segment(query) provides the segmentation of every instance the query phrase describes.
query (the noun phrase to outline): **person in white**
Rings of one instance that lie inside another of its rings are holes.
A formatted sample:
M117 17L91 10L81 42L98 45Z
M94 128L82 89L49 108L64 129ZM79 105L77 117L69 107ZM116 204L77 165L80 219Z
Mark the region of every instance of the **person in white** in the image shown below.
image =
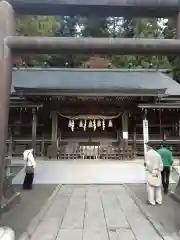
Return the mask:
M147 152L145 158L146 167L147 171L147 184L148 200L149 204L155 206L157 202L157 204L162 204L162 192L161 187L162 183L161 178L161 173L163 169L163 163L161 157L158 152L155 151L152 146L150 142L149 142L145 145L147 145Z
M25 161L24 165L25 171L25 176L23 184L23 189L27 190L31 190L32 188L34 176L34 171L36 164L33 154L33 149L28 149L23 152L24 161Z

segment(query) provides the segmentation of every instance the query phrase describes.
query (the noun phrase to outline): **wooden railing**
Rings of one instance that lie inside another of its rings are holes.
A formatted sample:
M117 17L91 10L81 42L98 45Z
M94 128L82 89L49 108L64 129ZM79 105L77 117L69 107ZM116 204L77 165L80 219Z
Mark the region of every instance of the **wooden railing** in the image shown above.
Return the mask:
M101 146L82 146L78 147L73 151L60 151L58 155L58 158L61 159L88 159L105 159L124 160L128 160L133 158L134 156L132 150L133 149L123 150L125 149L116 148L111 145L112 146L103 146L99 145Z
M112 158L116 159L131 158L135 156L144 156L144 148L142 135L137 136L135 143L130 134L128 143L129 149L125 151L122 147L118 146L114 147L113 143L113 139L103 139L99 140L100 146L98 155L96 154L92 154L91 158L96 158L97 155L99 157L97 158L108 159ZM69 139L68 140L64 140L60 143L59 150L56 152L64 159L81 158L82 156L80 149L78 149L79 143L78 139L73 140ZM32 141L31 139L14 139L12 140L8 139L6 146L6 154L14 156L22 156L22 154L28 144L30 145ZM51 144L51 138L38 138L36 141L36 147L35 151L37 156L48 156L48 148ZM173 154L175 156L180 156L180 138L174 137L175 138L170 138L166 141L169 147L172 148ZM158 135L154 136L150 135L150 140L154 144L155 148L159 148L162 141L162 139L158 138L154 138ZM83 140L88 143L88 139ZM89 159L88 154L84 154L88 157Z

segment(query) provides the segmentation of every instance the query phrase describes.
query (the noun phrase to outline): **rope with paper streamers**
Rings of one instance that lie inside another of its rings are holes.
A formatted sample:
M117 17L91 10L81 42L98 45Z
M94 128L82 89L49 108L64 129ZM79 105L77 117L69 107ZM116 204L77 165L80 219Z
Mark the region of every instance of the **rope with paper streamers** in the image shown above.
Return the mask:
M116 115L110 116L100 115L96 115L82 114L75 116L70 116L62 114L58 112L56 113L62 117L66 118L70 120L75 120L73 121L78 120L109 120L117 118L123 114L121 113L120 113Z

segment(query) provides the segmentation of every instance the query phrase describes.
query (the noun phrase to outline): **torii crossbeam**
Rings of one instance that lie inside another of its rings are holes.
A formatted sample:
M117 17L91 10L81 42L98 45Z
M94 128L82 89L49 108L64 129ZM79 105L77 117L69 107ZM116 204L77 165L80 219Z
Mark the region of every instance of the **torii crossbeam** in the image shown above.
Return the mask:
M57 16L64 15L62 16L77 15L86 16L91 14L95 16L114 16L119 17L126 16L130 17L134 16L143 17L141 16L148 17L171 17L177 15L180 10L180 0L42 0L9 0L16 12L23 14L32 15L59 15Z
M90 54L110 54L133 55L173 55L180 54L180 40L174 39L142 39L108 38L88 38L56 37L18 37L7 37L5 40L6 45L11 49L14 54L24 54L28 53L35 54L41 54L45 53L53 54L58 53Z

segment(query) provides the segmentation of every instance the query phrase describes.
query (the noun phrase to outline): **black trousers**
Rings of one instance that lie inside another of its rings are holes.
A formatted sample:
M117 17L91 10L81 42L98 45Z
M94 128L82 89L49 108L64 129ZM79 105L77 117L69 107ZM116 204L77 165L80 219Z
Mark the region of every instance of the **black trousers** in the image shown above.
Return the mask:
M33 181L34 177L34 173L26 173L23 184L23 189L27 190L31 190L32 188Z
M162 183L164 191L164 193L168 193L169 184L170 172L170 167L164 167L162 173L161 171L162 179Z

